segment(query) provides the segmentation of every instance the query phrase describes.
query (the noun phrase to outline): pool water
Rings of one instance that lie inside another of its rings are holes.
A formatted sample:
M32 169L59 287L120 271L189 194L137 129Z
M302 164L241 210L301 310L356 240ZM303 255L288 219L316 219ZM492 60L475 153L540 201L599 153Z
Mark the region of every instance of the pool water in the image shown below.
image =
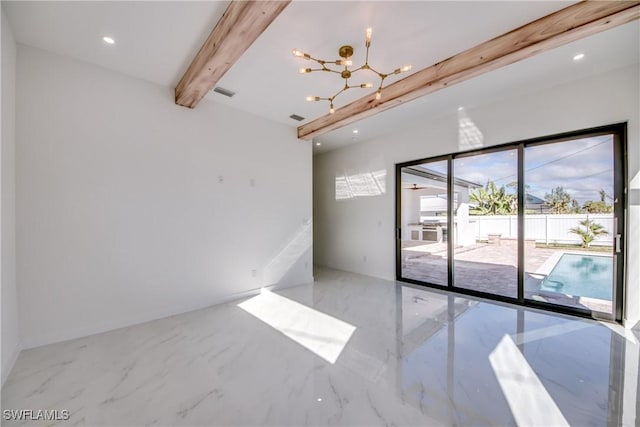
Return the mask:
M609 256L563 254L551 272L543 281L540 289L546 291L562 293L567 295L589 297L598 299L612 301L613 267L613 257Z

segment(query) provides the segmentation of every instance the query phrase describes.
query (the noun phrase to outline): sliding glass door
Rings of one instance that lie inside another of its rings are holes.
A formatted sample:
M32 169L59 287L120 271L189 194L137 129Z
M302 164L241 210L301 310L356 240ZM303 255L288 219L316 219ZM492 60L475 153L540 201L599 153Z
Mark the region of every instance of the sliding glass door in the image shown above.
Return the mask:
M502 149L494 152L457 156L453 161L454 191L456 198L454 226L455 234L454 244L453 283L455 287L514 298L518 297L518 256L517 149Z
M524 153L525 179L527 186L528 203L525 208L525 299L556 305L592 313L598 317L612 318L614 313L615 275L615 247L617 218L614 212L615 206L621 200L616 196L614 175L615 167L615 153L614 134L609 133L550 143L526 145Z
M622 320L624 256L624 157L626 125L608 126L406 163L397 165L397 279L516 303L610 320Z
M448 160L437 160L403 167L400 173L400 216L402 234L400 238L400 275L404 278L435 285L448 286L448 241L449 237L448 220Z

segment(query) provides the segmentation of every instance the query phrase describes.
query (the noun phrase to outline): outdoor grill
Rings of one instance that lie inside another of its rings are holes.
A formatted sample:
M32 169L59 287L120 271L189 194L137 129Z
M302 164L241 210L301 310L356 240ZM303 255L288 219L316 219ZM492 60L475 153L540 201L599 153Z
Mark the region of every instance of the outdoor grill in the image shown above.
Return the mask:
M434 241L439 242L446 241L446 224L439 220L426 220L422 222L422 240L429 241Z

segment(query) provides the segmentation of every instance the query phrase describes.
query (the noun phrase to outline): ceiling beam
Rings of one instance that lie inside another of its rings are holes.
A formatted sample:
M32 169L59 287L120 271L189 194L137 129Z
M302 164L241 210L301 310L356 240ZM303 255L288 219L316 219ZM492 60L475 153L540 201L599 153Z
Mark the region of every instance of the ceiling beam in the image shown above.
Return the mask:
M190 108L194 108L251 45L288 5L291 0L277 1L256 1L232 0L222 16L182 77L175 89L175 100L176 104Z
M298 138L308 140L334 130L423 96L554 48L629 22L640 18L640 1L584 1L558 11L467 50L443 61L418 71L384 88L381 100L376 100L374 94L365 96L335 111L298 127Z

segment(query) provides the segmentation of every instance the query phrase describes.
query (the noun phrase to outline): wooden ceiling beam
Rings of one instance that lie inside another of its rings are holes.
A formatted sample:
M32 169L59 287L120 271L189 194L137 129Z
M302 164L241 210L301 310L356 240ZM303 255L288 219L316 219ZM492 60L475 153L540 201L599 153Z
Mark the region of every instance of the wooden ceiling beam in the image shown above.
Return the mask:
M256 1L232 0L222 16L193 60L175 89L175 103L193 109L200 101L215 85L240 57L289 4L291 0L277 1Z
M541 18L410 75L384 88L380 100L375 100L375 94L368 95L336 110L334 114L328 114L298 127L298 138L308 140L362 119L369 117L412 100L557 47L640 18L640 1L583 1Z

